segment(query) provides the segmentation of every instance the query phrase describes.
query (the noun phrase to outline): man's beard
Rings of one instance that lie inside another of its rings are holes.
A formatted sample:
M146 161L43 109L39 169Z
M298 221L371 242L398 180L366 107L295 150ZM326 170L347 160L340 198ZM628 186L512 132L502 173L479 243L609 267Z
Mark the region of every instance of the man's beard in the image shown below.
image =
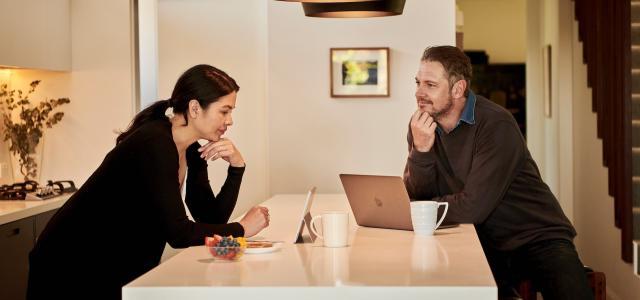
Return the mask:
M439 121L441 117L448 115L451 111L453 107L453 98L449 94L448 99L448 100L443 108L432 113L431 116L435 121Z

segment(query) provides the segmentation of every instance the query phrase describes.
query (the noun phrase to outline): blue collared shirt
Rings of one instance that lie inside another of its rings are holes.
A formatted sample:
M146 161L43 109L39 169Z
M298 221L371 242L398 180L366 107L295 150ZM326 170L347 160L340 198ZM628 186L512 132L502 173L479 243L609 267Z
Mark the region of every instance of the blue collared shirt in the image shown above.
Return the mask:
M455 128L452 131L456 128L463 122L467 123L467 124L471 125L475 124L475 112L476 96L470 89L466 101L465 106ZM439 125L436 129L441 136L444 132Z

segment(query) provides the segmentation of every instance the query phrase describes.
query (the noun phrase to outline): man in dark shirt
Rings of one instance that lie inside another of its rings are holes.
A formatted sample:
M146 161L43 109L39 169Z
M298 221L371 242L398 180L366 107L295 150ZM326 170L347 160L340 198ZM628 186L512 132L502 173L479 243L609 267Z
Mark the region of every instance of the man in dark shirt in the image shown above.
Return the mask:
M446 220L450 222L474 224L498 286L501 300L518 296L514 288L521 279L531 279L546 299L593 299L583 267L572 241L576 233L548 186L543 182L536 164L532 158L515 120L507 110L469 90L472 69L469 58L455 46L428 47L424 52L416 78L416 97L418 109L412 116L408 134L409 154L404 176L405 184L411 199L430 200L450 203Z

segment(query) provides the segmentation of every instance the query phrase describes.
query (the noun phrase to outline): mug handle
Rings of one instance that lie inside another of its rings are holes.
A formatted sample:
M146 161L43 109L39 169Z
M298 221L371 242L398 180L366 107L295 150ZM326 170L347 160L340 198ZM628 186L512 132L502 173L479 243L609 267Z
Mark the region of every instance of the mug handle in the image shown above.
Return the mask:
M323 236L318 233L315 226L315 220L323 218L322 217L322 215L316 215L311 219L310 226L312 232L317 236L321 238L323 238Z
M443 205L445 206L445 210L440 219L437 223L435 227L436 230L439 226L440 226L444 219L447 213L449 204L448 202L442 202L438 203L438 208Z

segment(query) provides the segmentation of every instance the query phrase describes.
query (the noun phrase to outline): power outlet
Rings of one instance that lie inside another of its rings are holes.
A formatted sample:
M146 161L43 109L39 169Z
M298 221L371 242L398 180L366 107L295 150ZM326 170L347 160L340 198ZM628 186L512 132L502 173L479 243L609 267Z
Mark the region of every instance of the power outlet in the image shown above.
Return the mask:
M634 270L634 274L639 277L640 277L640 248L640 240L634 240L633 242L633 246Z

